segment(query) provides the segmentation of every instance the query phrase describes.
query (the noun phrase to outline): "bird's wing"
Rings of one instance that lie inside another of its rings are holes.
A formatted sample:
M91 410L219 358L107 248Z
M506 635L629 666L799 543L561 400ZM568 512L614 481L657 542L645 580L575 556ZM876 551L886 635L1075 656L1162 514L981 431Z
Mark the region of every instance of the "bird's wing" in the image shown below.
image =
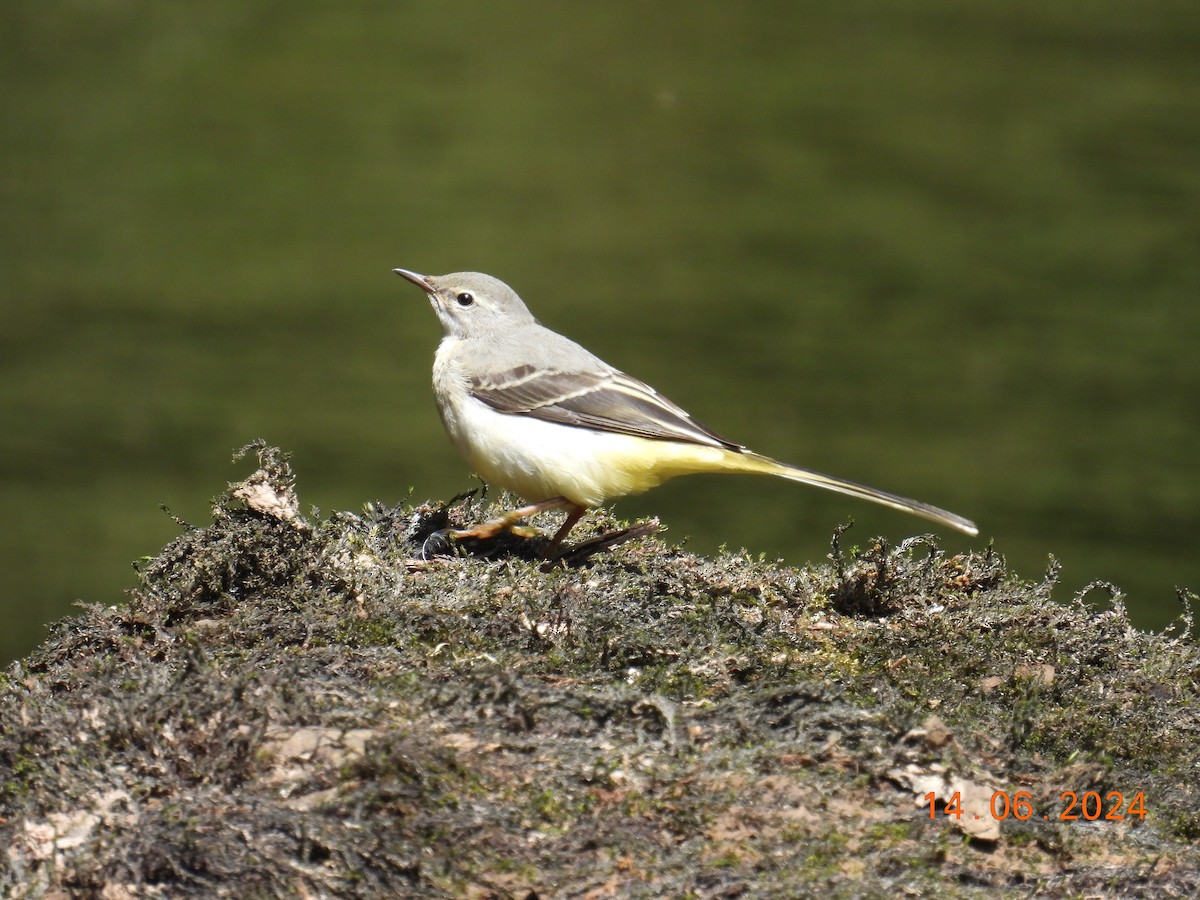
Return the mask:
M672 440L740 450L745 448L721 437L641 381L616 370L565 371L523 365L510 370L471 377L468 382L472 396L499 412L528 416L556 423L659 440Z

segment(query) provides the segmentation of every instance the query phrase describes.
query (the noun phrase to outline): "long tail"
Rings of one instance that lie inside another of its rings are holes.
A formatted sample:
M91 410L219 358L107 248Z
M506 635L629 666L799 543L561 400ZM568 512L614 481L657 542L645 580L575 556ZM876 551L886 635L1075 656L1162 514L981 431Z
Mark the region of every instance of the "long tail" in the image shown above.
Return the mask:
M974 522L946 510L909 498L853 482L783 463L749 451L729 454L745 462L743 471L773 475L870 501L934 521L973 536L978 534L978 528Z

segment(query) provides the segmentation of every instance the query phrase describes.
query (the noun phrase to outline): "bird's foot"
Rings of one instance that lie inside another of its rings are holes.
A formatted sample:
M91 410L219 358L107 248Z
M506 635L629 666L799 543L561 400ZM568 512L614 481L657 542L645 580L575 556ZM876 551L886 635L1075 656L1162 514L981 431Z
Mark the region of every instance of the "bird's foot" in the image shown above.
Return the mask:
M422 547L422 557L472 554L491 557L512 554L543 559L542 571L562 567L578 567L595 555L632 540L656 533L662 528L657 518L596 536L564 549L562 545L563 540L585 511L584 507L557 498L514 510L504 515L465 529L443 528L428 535ZM569 506L568 517L549 541L540 530L523 522L528 516L564 506Z
M532 541L547 541L541 531L535 527L504 519L495 519L467 529L443 528L430 534L422 544L422 558L475 554L485 556L512 554L541 556L540 548L529 550L524 548Z

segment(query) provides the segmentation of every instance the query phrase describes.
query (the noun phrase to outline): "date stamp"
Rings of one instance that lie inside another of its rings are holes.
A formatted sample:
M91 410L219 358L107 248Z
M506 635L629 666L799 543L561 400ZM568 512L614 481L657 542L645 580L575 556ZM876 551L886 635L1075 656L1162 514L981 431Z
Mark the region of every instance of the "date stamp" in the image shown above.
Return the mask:
M1063 791L1060 795L1060 808L1042 813L1039 819L1047 821L1123 821L1131 819L1144 820L1147 813L1144 792L1139 791L1127 800L1122 792L1110 791L1103 795L1093 790L1080 794L1074 791ZM1020 821L1035 820L1039 818L1032 793L1028 791L994 791L991 796L989 811L992 820L1001 821L1011 818ZM965 813L961 792L956 791L947 797L932 791L923 796L929 807L929 818L936 819L940 807L941 815L961 820ZM976 820L983 817L976 813Z

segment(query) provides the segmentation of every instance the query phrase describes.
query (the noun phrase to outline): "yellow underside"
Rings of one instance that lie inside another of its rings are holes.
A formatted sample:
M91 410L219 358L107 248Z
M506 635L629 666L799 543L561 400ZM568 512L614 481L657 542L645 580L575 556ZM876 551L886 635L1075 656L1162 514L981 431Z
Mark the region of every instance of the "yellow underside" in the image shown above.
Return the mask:
M490 414L475 426L459 432L459 436L470 435L471 440L454 440L478 475L488 482L507 489L533 503L561 496L581 506L596 506L614 498L644 492L676 476L706 472L771 472L780 467L764 459L715 447L662 441L562 426L531 419Z
M606 470L595 480L605 499L644 492L676 476L710 472L760 472L770 470L756 459L721 448L664 441L631 438L628 447L596 457Z

